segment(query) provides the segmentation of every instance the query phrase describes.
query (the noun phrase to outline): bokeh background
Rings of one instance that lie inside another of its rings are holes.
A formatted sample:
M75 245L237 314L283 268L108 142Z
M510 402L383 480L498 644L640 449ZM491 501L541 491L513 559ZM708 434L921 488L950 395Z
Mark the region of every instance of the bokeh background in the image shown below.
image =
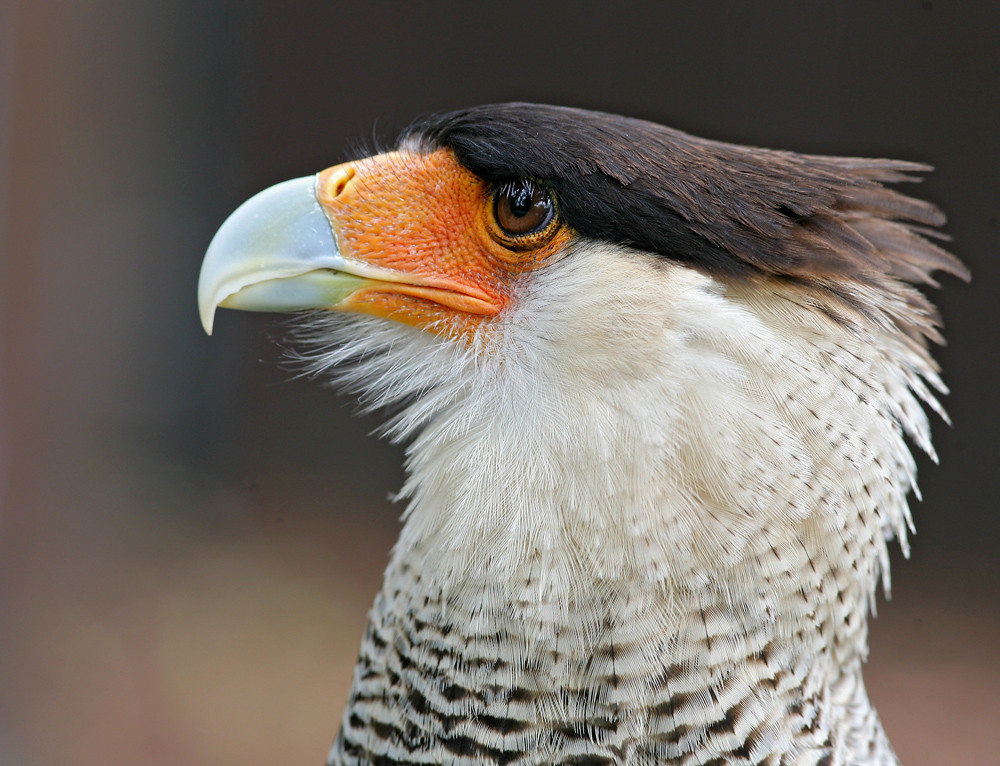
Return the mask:
M951 344L941 350L954 426L935 423L940 468L921 460L923 500L914 506L918 530L911 562L895 561L893 596L873 623L869 688L904 764L996 764L1000 702L1000 545L997 360L1000 181L1000 4L985 2L436 3L224 1L10 0L0 3L0 493L0 764L321 764L337 727L366 613L399 526L388 494L401 483L400 451L369 436L378 420L353 417L352 401L298 377L282 361L283 324L277 317L223 312L210 339L198 324L195 290L200 261L215 228L241 201L267 185L340 162L356 144L388 139L417 114L500 100L535 100L602 109L653 119L712 138L811 152L899 157L929 162L938 168L916 192L947 208L955 250L973 269L971 286L949 278L938 294Z

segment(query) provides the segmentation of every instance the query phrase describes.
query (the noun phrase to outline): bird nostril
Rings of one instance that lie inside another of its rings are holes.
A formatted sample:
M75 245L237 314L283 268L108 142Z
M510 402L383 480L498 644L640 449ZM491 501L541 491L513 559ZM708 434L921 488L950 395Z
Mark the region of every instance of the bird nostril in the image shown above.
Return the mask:
M344 167L336 170L330 177L328 181L328 187L331 198L336 198L342 194L355 175L355 170L351 167Z

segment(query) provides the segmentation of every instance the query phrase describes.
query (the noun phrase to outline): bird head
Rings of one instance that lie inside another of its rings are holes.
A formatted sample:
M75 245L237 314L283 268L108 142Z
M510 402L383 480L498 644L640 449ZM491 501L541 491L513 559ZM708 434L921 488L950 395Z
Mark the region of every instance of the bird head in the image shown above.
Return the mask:
M911 224L939 226L944 220L937 208L885 188L880 182L910 180L906 173L928 169L915 163L808 156L706 141L649 122L574 109L531 104L503 104L474 108L416 122L402 136L396 151L332 167L316 175L286 182L258 194L233 214L210 245L198 286L203 326L210 334L218 306L267 312L317 308L375 315L469 343L483 328L500 323L518 306L518 286L585 243L636 250L662 264L679 264L727 282L761 285L768 277L786 284L799 283L873 316L887 313L911 334L933 335L933 310L897 285L904 281L930 283L934 269L966 274L957 260L917 235ZM867 287L900 294L911 316L888 300L866 300Z
M314 310L305 321L309 364L332 373L376 404L408 402L389 430L412 439L408 485L414 540L442 539L452 549L548 549L565 543L599 572L639 558L658 561L655 572L693 557L728 566L746 557L746 541L767 525L793 528L817 514L817 485L847 487L826 494L872 492L870 472L849 464L874 458L893 498L870 510L871 524L904 535L913 468L904 433L931 448L920 399L937 405L925 382L942 389L926 340L938 338L935 310L913 284L933 283L932 271L967 274L960 262L923 236L944 220L936 208L886 187L926 167L906 162L809 156L703 140L650 122L568 108L516 103L473 108L418 121L405 131L394 150L272 187L248 201L225 222L208 249L198 286L202 322L210 333L217 307L264 311ZM846 433L857 450L841 460L838 438ZM835 497L826 512L841 514Z

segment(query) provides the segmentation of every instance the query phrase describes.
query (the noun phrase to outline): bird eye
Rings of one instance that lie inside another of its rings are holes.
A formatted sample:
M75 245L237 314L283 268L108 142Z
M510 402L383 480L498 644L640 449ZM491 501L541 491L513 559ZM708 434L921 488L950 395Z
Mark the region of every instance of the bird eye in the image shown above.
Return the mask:
M504 183L496 191L494 201L496 222L505 234L514 237L521 237L541 232L552 222L555 216L554 204L551 195L543 185L529 179L519 179Z

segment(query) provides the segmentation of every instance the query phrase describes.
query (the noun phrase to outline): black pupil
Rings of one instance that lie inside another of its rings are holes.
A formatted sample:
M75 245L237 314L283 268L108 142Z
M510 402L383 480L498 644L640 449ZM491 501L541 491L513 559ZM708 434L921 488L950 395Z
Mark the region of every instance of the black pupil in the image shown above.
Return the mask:
M518 179L504 184L498 191L495 204L497 221L502 229L512 236L520 237L542 231L553 219L553 207L551 198L545 187L528 179Z
M510 212L514 217L521 218L529 214L540 201L537 191L532 184L524 183L513 185L510 194Z

